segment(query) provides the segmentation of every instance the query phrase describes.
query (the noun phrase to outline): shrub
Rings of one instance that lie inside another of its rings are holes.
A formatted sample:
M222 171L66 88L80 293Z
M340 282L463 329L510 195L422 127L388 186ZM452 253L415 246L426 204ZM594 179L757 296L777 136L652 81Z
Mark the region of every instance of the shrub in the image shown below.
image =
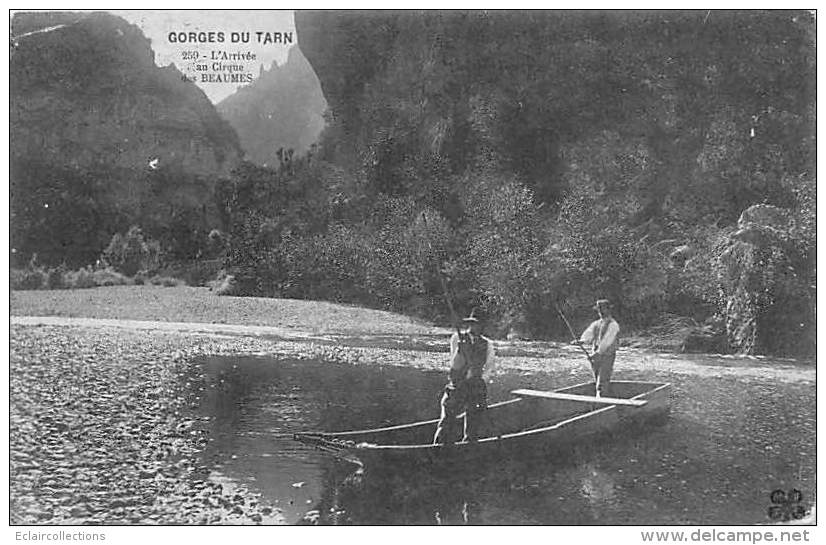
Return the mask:
M46 288L48 280L47 275L41 268L16 269L10 270L10 287L14 290L36 290Z
M71 289L83 289L96 287L96 284L93 270L89 266L75 271L71 271L66 274L64 278L67 287Z
M726 302L722 279L724 274L722 256L729 245L728 236L730 231L714 226L697 228L684 240L693 250L693 256L682 264L677 265L670 273L668 292L668 305L670 312L685 316L689 316L700 322L716 313L722 314L725 310Z
M207 237L207 252L210 257L218 257L223 255L227 246L227 235L218 229L212 229Z
M54 268L49 270L47 275L46 286L49 289L62 289L66 287L66 285L64 277L66 273L66 267L61 265L61 266Z
M212 279L208 280L205 284L209 289L211 291L215 291L223 282L227 275L226 269L222 268L217 271L217 272Z
M435 210L428 208L420 209L412 203L396 202L390 220L369 237L363 236L360 248L366 277L366 286L371 297L383 308L414 313L418 313L432 306L435 298L441 299L440 270L448 255L452 234L446 220Z
M204 259L195 261L171 263L166 265L157 272L157 276L168 276L182 280L186 285L197 286L202 286L207 285L210 280L215 278L216 274L221 270L223 264L221 259Z
M465 220L459 235L465 240L456 262L457 266L454 280L460 305L469 307L479 305L487 310L491 322L500 322L500 328L506 329L514 315L522 314L535 296L534 289L535 281L530 271L531 261L541 252L542 242L540 224L531 190L513 176L483 173L465 181L461 198Z
M235 277L231 275L224 275L221 279L215 281L214 290L217 296L233 296L237 295L237 284L235 281Z
M303 238L288 236L279 247L268 255L267 262L260 266L264 277L271 279L270 289L277 290L282 296L329 300L340 302L359 302L372 305L374 300L368 288L366 269L370 254L373 250L373 238L367 230L334 225L328 233Z
M124 236L118 233L113 236L109 244L102 254L101 261L106 265L128 276L134 276L139 270L155 271L160 265L160 246L158 242L145 239L141 229L133 225Z
M99 269L92 272L92 279L95 287L105 286L128 285L132 283L130 279L110 268L103 269Z
M178 279L168 276L154 276L149 279L149 282L153 285L167 287L173 287L187 285L183 280Z
M23 269L10 268L9 274L10 276L10 290L18 290L23 289L21 286L22 282L21 282L24 271Z

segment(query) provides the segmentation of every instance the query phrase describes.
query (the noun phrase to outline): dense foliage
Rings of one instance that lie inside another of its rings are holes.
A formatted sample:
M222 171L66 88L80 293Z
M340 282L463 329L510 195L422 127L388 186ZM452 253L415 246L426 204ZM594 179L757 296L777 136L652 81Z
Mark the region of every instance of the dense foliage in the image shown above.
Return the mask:
M324 299L375 306L447 321L451 304L460 314L478 306L491 317L492 333L564 338L568 332L556 309L563 310L577 327L592 317L590 306L598 296L614 299L624 331L684 332L683 349L812 353L815 341L815 75L814 18L806 11L678 12L444 12L296 13L300 46L318 76L329 106L327 127L317 148L305 155L277 149L278 166L264 167L245 162L219 181L162 167L142 174L143 187L170 207L141 206L124 218L98 198L102 177L16 161L32 191L12 191L13 239L58 254L62 245L98 248L82 257L95 258L114 233L136 223L176 259L222 259L227 277L221 293ZM53 223L46 221L47 194L69 195L79 203ZM83 225L111 225L105 235Z
M331 109L329 124L312 165L297 161L264 174L234 173L235 200L248 190L258 204L250 210L235 207L228 265L239 271L241 292L336 299L446 317L446 295L460 311L483 306L500 330L561 337L566 331L556 312L557 305L582 323L595 296L614 298L625 329L660 328L673 317L725 336L724 346L743 351L807 352L813 349L814 275L814 213L807 187L814 187L814 22L807 12L749 12L613 13L454 13L297 14L300 46L317 71ZM743 215L755 204L786 212L791 221L768 227L759 218L751 229L776 233L776 238L743 239ZM256 192L260 175L271 180L265 198Z
M139 227L133 225L125 235L118 233L114 235L109 244L103 252L102 257L103 264L127 276L133 276L140 271L146 272L155 271L159 268L160 264L161 251L160 244L155 241L146 240Z

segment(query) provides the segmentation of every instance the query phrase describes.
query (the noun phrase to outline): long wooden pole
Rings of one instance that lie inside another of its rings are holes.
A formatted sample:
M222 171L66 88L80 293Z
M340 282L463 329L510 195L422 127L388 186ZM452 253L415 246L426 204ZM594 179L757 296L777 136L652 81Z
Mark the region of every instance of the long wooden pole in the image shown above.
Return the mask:
M460 325L459 320L452 303L452 299L449 294L447 284L441 267L437 262L437 271L440 281L444 297L451 314L451 319L456 330L457 334L461 335ZM426 227L427 227L427 221L426 214L423 210L421 217ZM431 252L433 251L432 244L430 240L429 233L427 239L428 246Z
M558 313L566 325L574 341L574 343L578 345L590 363L593 364L591 356L579 340L570 324L565 316L557 305L554 305Z
M449 294L445 278L440 269L439 271L440 279L445 299L450 311L453 324L457 332L457 334L461 335L459 320L452 303L452 299Z

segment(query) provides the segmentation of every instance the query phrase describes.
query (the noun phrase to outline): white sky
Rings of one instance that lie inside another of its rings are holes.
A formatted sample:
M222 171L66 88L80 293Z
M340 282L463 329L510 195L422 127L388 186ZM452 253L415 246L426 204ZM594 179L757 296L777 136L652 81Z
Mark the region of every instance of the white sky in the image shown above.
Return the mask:
M268 69L273 61L280 65L286 62L288 51L297 41L292 10L243 10L233 11L211 10L106 10L139 26L151 43L156 55L156 63L160 66L166 66L172 63L185 74L195 76L194 61L182 59L182 52L197 50L202 58L210 56L211 51L244 52L248 51L256 54L256 61L232 61L232 64L244 63L246 72L252 73L254 78L258 77L260 65ZM172 32L224 32L227 37L225 43L169 43L168 34ZM203 89L212 102L216 103L233 93L239 85L232 83L202 83L198 77L196 84ZM293 32L293 44L258 44L254 32ZM229 43L230 32L251 32L250 43L237 44ZM206 60L212 74L211 68L213 61Z

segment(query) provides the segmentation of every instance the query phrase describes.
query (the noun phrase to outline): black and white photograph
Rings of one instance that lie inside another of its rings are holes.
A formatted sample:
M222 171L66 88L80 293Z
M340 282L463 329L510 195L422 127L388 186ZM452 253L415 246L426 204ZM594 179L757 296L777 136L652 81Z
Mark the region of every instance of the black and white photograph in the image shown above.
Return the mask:
M284 529L251 535L249 526L548 526L532 540L552 543L557 527L578 527L565 540L622 535L624 543L814 541L817 519L816 438L816 10L767 9L524 9L308 10L276 4L272 10L10 10L8 188L9 193L8 534L14 541L120 541L154 526L182 537L202 526L236 526L237 539L276 543ZM317 539L306 527L290 537Z

